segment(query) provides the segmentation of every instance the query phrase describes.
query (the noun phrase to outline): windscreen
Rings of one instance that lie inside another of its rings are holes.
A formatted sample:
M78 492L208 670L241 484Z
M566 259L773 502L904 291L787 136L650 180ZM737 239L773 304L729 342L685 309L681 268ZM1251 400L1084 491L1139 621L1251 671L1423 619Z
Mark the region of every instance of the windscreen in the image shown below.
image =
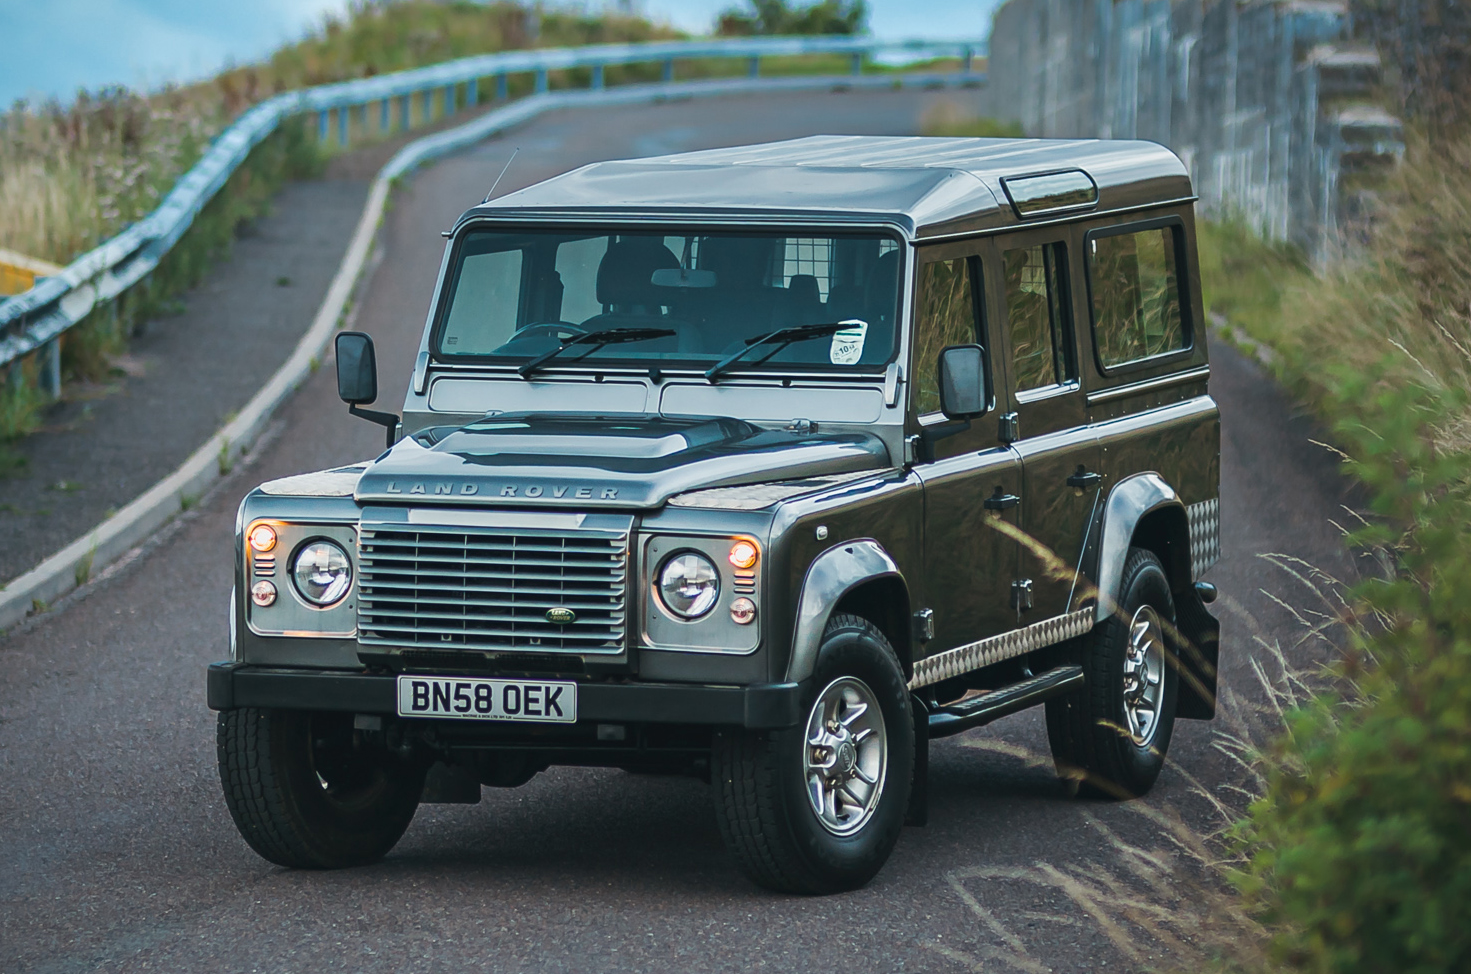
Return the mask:
M448 299L435 333L436 356L522 363L580 336L615 329L650 329L672 333L605 346L587 340L557 357L558 367L578 363L665 369L706 368L763 336L794 326L844 323L836 333L751 351L738 367L803 371L874 371L894 356L901 252L895 239L881 234L736 233L701 230L656 233L600 231L472 231L461 241L448 283Z

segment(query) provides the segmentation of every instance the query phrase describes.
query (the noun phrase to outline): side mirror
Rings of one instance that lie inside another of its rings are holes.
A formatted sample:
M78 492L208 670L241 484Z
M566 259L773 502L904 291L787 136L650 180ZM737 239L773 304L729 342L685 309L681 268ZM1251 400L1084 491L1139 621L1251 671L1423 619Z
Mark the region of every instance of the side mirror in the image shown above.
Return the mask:
M364 409L360 405L375 402L378 393L375 349L371 337L363 332L341 332L335 338L336 369L339 396L349 407L349 413L384 427L388 446L392 446L400 418L395 414Z
M336 367L339 396L345 402L351 405L369 404L377 399L377 381L376 358L373 342L370 336L361 332L342 332L336 336L335 343Z
M972 344L947 347L941 352L939 362L939 378L941 409L948 419L967 420L984 414L990 399L987 377L989 373L986 350L981 346Z

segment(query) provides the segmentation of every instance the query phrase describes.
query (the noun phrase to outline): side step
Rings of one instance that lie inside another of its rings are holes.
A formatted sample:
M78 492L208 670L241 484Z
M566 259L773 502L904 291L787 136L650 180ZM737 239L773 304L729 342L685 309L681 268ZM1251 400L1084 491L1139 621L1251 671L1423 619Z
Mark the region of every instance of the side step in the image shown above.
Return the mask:
M1071 665L1052 669L1018 683L984 693L956 704L935 710L928 716L928 734L931 739L949 736L980 726L1030 707L1047 699L1075 690L1083 685L1084 678L1081 666Z

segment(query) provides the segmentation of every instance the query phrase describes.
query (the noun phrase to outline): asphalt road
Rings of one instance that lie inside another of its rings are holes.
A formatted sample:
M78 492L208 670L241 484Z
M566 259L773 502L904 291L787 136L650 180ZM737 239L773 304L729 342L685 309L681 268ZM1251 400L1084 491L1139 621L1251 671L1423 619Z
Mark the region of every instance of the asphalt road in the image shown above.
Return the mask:
M221 798L214 757L214 716L204 707L204 664L226 656L234 507L253 482L373 455L382 447L379 429L348 417L324 368L283 411L279 434L243 469L140 557L0 644L0 971L524 971L1044 971L1138 970L1171 964L1167 938L1071 895L1055 876L1129 874L1115 837L1167 852L1168 845L1140 811L1177 813L1201 830L1214 826L1190 779L1219 794L1240 776L1211 743L1220 724L1181 723L1168 769L1147 801L1122 805L1069 801L1047 765L1027 759L1047 749L1035 711L935 745L930 826L906 830L889 865L866 890L817 900L774 896L747 884L725 856L705 786L699 782L573 769L551 770L520 790L488 790L480 806L424 806L398 848L380 865L341 873L287 872L256 858L237 836ZM514 145L522 149L504 185L523 185L589 160L819 133L913 132L928 103L954 95L898 92L741 98L554 115L417 174L397 197L383 229L384 256L361 302L357 324L377 337L387 403L402 394L443 245L438 232L485 192ZM1261 697L1245 659L1264 643L1295 644L1302 627L1262 589L1298 602L1304 594L1259 556L1281 551L1343 576L1353 569L1336 538L1346 488L1308 427L1258 368L1226 349L1215 348L1212 386L1224 412L1223 558L1210 577L1223 591L1225 684L1246 700Z

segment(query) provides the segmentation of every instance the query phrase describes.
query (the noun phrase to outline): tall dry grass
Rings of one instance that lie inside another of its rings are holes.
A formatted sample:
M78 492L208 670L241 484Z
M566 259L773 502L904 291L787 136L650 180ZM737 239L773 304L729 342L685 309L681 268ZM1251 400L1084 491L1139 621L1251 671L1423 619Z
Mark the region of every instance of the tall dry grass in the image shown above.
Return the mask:
M1282 374L1308 401L1324 409L1339 375L1375 375L1370 397L1410 385L1423 386L1432 396L1471 388L1471 134L1432 143L1412 136L1405 164L1388 177L1381 191L1381 207L1366 247L1331 266L1320 278L1273 260L1270 254L1259 255L1254 274L1272 278L1265 288L1240 275L1233 286L1241 307L1231 309L1232 295L1223 295L1227 319L1278 353ZM1457 452L1471 450L1471 411L1461 410L1440 418L1427 431L1438 450Z
M171 89L147 97L119 88L81 95L69 109L52 104L33 109L21 105L0 116L0 247L63 264L112 235L153 209L185 170L194 162L229 120L224 104L203 85L188 89Z
M640 18L609 13L592 15L578 7L531 7L509 2L485 4L423 0L375 4L359 0L343 16L330 16L302 41L281 48L265 62L231 69L208 81L144 94L117 87L80 95L70 104L18 105L0 115L0 247L64 264L148 213L226 125L249 106L282 91L413 68L475 54L530 47L666 39L680 35Z

